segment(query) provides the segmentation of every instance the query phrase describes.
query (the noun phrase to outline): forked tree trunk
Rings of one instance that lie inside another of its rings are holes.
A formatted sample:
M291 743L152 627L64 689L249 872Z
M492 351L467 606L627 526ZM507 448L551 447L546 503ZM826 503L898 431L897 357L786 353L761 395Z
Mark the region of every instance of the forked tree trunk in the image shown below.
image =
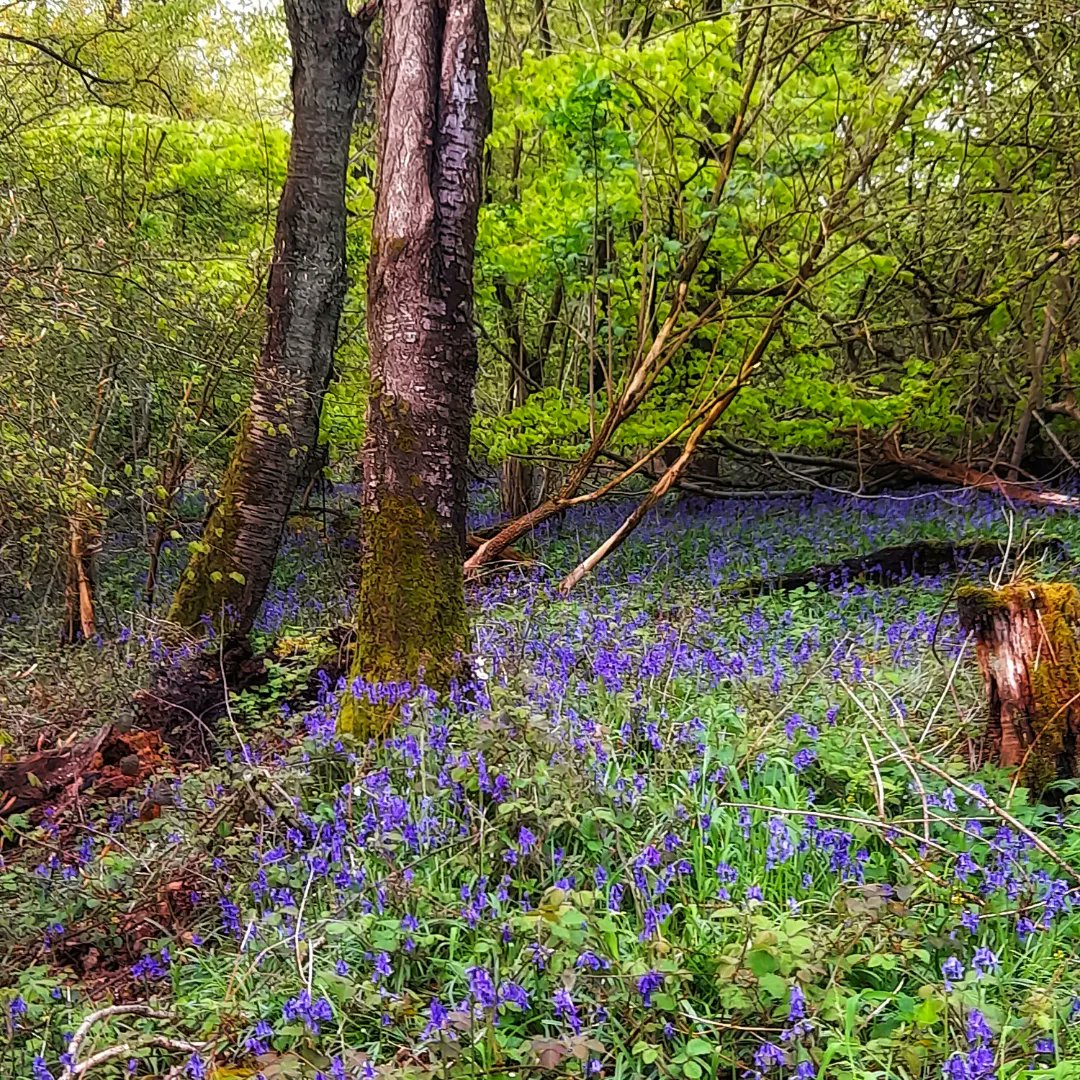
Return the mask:
M287 174L279 208L267 296L267 330L255 374L252 400L216 502L174 599L169 618L188 629L197 628L205 615L233 632L246 633L254 623L268 585L288 511L317 439L322 398L332 358L346 283L345 246L345 186L351 134L365 62L368 15L352 16L344 0L284 0L293 57L292 88L294 119Z
M370 385L363 456L362 552L357 649L353 675L367 684L423 680L436 687L450 680L468 643L462 571L467 493L466 468L477 354L473 322L473 266L484 142L489 121L487 20L482 0L386 0L383 7L376 200L369 268L368 314ZM362 735L377 734L390 715L347 695L339 726Z
M1077 777L1080 720L1080 594L1072 584L1050 584L1017 584L998 589L967 587L958 593L958 612L962 628L972 633L988 699L987 744L998 765L1018 770L1022 781L1037 792L1058 776Z

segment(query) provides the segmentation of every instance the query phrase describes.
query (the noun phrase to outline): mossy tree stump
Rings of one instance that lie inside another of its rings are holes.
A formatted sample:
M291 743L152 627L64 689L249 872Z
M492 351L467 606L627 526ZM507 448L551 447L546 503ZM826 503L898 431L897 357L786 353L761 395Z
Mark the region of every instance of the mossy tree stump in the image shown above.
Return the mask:
M1080 594L1074 585L1021 583L997 589L966 587L958 593L958 612L962 628L972 633L989 703L987 739L991 752L1001 766L1018 770L1024 783L1037 792L1057 777L1078 776L1077 748L1080 729Z

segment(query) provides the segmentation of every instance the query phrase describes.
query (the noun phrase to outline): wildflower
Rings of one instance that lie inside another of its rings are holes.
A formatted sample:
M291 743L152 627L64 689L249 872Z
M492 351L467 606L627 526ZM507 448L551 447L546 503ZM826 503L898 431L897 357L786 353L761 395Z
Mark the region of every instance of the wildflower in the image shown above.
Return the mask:
M1055 1044L1053 1038L1043 1038L1036 1040L1034 1046L1036 1054L1049 1055L1055 1053Z
M470 992L475 1001L484 1009L492 1009L497 1006L498 1001L494 985L489 972L483 967L473 966L466 969L466 973L469 983Z
M31 1064L32 1074L32 1080L54 1080L53 1075L47 1066L45 1059L40 1055L36 1055L33 1059Z
M504 980L499 986L499 1002L505 1004L509 1004L522 1011L528 1009L529 995L522 986L509 980Z
M208 1073L205 1063L198 1054L192 1054L189 1059L185 1067L185 1074L192 1080L206 1080Z
M585 967L592 971L605 970L610 966L607 960L598 956L590 950L586 950L579 955L575 962L575 967L580 968Z
M810 1060L804 1060L797 1065L794 1074L795 1080L814 1080L817 1074L816 1066Z
M652 994L661 988L663 984L663 976L657 970L649 970L637 980L637 988L642 998L643 1003L646 1008L652 1008Z
M944 978L945 986L947 991L951 989L953 983L958 982L963 979L965 971L964 967L960 960L955 956L951 956L946 959L942 965L942 973Z
M803 993L798 985L794 984L791 988L789 998L789 1018L793 1020L803 1020L806 1016L806 1001Z
M969 1046L981 1046L989 1044L992 1040L993 1036L982 1012L977 1009L972 1009L968 1015L966 1026L966 1036Z
M552 997L556 1017L565 1021L571 1029L575 1035L580 1034L582 1023L577 1013L576 1006L567 990L561 987L556 989Z
M649 906L644 913L644 927L638 939L643 942L659 936L663 923L670 914L672 909L670 905L665 902L657 906Z
M786 1056L782 1048L770 1042L765 1042L754 1051L754 1066L761 1073L765 1073L776 1067L783 1067L786 1063Z
M1000 967L1000 962L996 954L986 946L980 946L976 950L972 960L972 967L979 979L989 972L997 972Z
M959 1053L955 1053L947 1059L943 1066L943 1074L944 1080L969 1080L969 1074L965 1057Z
M795 853L795 848L791 839L787 824L780 816L774 816L768 820L768 832L769 838L766 853L766 869L772 869L788 861Z
M449 1016L448 1011L439 999L433 999L429 1007L429 1020L421 1035L422 1040L429 1041L437 1034L441 1032L447 1027Z
M25 1000L21 996L17 996L9 1003L9 1016L14 1020L21 1016L25 1015L28 1010Z
M337 959L335 966L335 971L338 976L347 976L349 972L349 967L347 963L344 959Z
M978 932L980 918L977 912L968 908L960 916L961 925L973 935Z
M385 952L380 952L375 961L373 976L373 982L377 983L384 978L388 978L392 976L392 967L389 955Z

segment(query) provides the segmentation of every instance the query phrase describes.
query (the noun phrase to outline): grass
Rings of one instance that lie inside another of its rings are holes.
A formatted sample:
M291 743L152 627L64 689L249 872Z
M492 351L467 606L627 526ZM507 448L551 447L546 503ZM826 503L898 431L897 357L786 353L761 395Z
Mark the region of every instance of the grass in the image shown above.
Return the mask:
M291 536L261 626L265 637L304 639L273 667L267 685L231 702L217 762L157 780L160 816L147 819L145 798L87 810L85 820L9 820L0 899L11 915L2 934L8 1020L0 1076L59 1076L77 1024L109 999L150 1005L160 1016L120 1013L96 1020L76 1057L127 1046L85 1075L265 1077L793 1077L863 1078L1080 1076L1076 891L1080 852L1071 781L1040 803L980 759L981 688L952 616L950 576L886 590L858 584L718 603L719 586L915 537L1007 536L1010 524L990 497L964 496L850 503L834 499L676 506L651 520L602 572L566 601L553 583L610 525L617 506L570 519L541 536L542 568L486 582L472 595L478 674L445 702L416 698L386 746L343 744L333 731L338 690L326 680L318 701L303 702L323 632L349 609L349 567L314 530ZM132 634L47 661L35 677L53 702L25 708L14 733L18 743L55 721L70 689L111 709L143 675L155 648L149 626L118 614ZM2 641L11 667L26 664L31 635L17 626ZM134 560L107 586L119 613L136 588ZM1060 515L1044 527L1074 543L1076 523ZM1016 538L1034 517L1010 523Z

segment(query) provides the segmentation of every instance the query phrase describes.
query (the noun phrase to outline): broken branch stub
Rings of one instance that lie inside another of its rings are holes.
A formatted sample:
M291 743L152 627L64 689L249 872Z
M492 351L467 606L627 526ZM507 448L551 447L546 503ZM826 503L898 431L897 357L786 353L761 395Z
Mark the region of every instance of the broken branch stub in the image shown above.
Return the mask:
M1078 776L1077 746L1080 721L1080 593L1074 585L1062 583L1019 583L996 589L968 586L958 592L958 610L961 626L973 635L988 702L987 744L999 765L1019 771L1021 781L1037 792L1058 777Z

